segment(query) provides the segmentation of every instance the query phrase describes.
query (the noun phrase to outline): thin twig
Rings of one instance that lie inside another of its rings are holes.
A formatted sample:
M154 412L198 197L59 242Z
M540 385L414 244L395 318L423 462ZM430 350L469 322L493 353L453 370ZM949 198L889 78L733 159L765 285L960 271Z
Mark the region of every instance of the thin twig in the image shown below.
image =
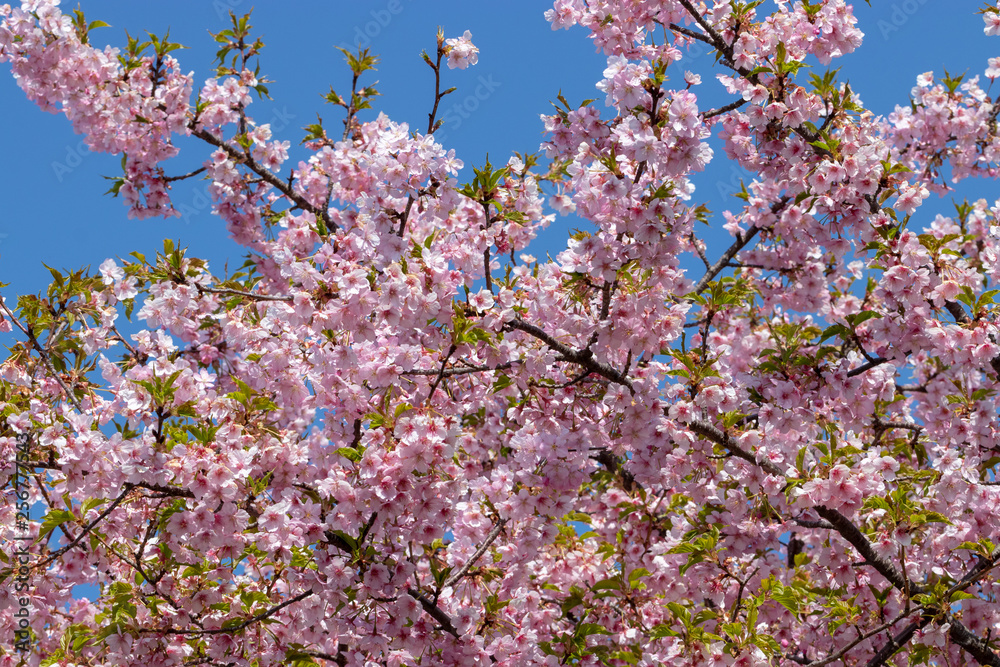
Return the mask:
M168 176L163 178L163 182L171 182L178 181L193 177L198 175L206 171L206 167L201 167L186 174L179 175L175 176Z
M339 227L329 219L327 212L309 202L305 197L295 192L290 183L286 183L261 165L247 152L241 151L227 142L215 136L206 130L192 123L189 127L193 135L222 150L232 159L236 162L244 165L256 174L264 181L279 191L299 208L312 213L324 222L328 232L334 231Z
M463 577L471 568L474 564L487 550L500 534L507 522L507 519L500 519L494 526L489 533L482 544L463 566L455 573L444 582L443 589L453 585Z
M422 592L414 588L410 588L406 592L418 601L426 612L441 624L442 628L447 632L457 638L460 636L454 625L450 616L440 608Z
M97 517L83 528L80 534L68 544L55 551L46 559L34 565L35 568L43 568L60 557L65 553L74 548L92 529L121 504L134 488L134 484L125 483L123 492Z
M724 114L737 109L745 105L749 101L742 99L733 102L722 107L701 113L703 121L710 118Z
M696 252L708 271L712 271L712 266L708 260L700 243L693 231L692 231L688 238Z
M436 390L444 378L444 374L446 369L447 363L451 356L457 349L456 345L453 342L441 362L441 367L433 384L430 389L425 403L429 404Z
M314 594L314 591L310 589L246 620L239 624L226 628L204 629L191 629L185 630L173 628L162 629L156 628L142 628L139 632L159 633L175 635L201 635L234 634L239 632L253 624L266 619L274 615L283 608L305 599Z
M726 266L760 231L760 227L754 226L742 234L737 234L736 239L732 245L725 251L720 259L713 264L695 286L694 292L699 294L705 290L711 282ZM784 196L771 206L771 212L775 214L779 213L791 198Z
M835 661L839 660L857 645L878 634L890 628L900 621L907 617L907 613L902 613L892 620L886 622L867 633L863 634L836 653L832 654L821 660L818 660L808 663L807 667L821 667Z
M257 301L269 301L290 302L294 302L294 297L289 295L283 296L278 296L259 294L228 288L215 288L196 285L197 289L201 292L222 295L238 296L248 298Z
M847 377L854 377L864 373L873 368L888 362L890 360L883 358L875 358L862 365L847 372Z
M34 335L32 331L21 323L7 306L2 298L0 298L0 306L9 318L22 332L28 339L32 346L39 354L49 373L56 381L65 394L67 398L77 411L82 413L83 409L75 396L66 385L61 377L56 371L47 352Z

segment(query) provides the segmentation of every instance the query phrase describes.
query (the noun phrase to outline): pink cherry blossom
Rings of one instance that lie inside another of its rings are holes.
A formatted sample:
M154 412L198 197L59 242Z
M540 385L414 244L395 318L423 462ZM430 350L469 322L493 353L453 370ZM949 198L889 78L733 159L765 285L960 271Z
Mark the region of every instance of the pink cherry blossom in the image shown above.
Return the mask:
M450 38L445 41L445 52L447 56L447 63L450 69L464 69L471 65L475 65L478 61L478 57L479 49L472 44L471 37L471 32L467 29L462 36L458 38Z
M650 665L887 664L889 660L963 664L1000 662L990 640L999 629L996 466L1000 337L994 293L1000 281L1000 203L964 201L951 216L923 206L965 178L1000 175L995 99L976 76L949 81L926 72L891 114L877 117L842 79L815 86L796 66L848 56L862 44L859 19L845 2L751 4L629 0L557 0L545 15L554 29L581 26L607 61L593 78L606 106L565 104L542 118L544 163L522 155L477 168L472 183L458 183L462 161L430 132L348 106L344 133L314 127L291 165L293 135L254 120L255 71L224 71L198 87L171 53L130 57L96 43L52 0L0 6L0 55L29 99L66 117L93 150L127 155L117 190L132 217L174 216L169 157L197 148L213 211L251 260L229 276L168 242L156 257L105 260L95 274L56 278L46 294L0 301L0 325L19 338L2 365L5 454L32 471L19 498L15 465L0 510L6 519L0 628L15 637L19 503L44 508L45 519L24 524L36 558L31 570L31 664L285 664L323 661L345 665ZM720 158L746 169L744 188L727 211L705 211L702 171ZM560 252L542 252L536 239L557 215L572 212L584 220ZM461 70L479 59L470 32L438 43L437 61ZM716 76L702 78L688 70L694 44L715 50ZM73 599L73 585L98 584L97 600ZM986 34L1000 33L997 10L986 9ZM250 34L230 44L246 56Z

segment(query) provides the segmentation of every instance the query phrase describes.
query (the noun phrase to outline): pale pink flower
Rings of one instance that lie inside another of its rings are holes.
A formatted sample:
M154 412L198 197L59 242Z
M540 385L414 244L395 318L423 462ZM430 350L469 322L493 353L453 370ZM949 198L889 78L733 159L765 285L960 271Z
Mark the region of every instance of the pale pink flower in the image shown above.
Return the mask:
M478 57L479 49L471 42L471 32L467 29L461 38L450 38L445 41L445 53L447 57L447 63L450 69L464 69L471 65L475 65L478 61Z

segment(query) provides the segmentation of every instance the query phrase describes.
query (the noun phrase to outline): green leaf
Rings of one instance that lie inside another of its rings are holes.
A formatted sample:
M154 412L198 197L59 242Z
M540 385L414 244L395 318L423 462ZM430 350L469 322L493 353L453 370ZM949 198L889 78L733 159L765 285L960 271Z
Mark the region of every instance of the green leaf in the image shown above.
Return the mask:
M505 374L501 373L494 382L491 390L495 393L500 391L514 384L514 382L510 377Z
M846 315L845 318L852 328L856 328L860 324L868 320L876 318L881 318L882 316L876 312L872 311L862 311L862 312Z
M600 580L591 587L591 591L595 592L603 590L621 590L621 581L616 577Z
M53 509L44 518L39 533L39 541L40 541L58 527L74 518L73 514L67 510L57 510Z
M597 634L611 634L604 626L594 623L582 623L577 625L574 634L578 636L587 636Z
M771 595L773 599L793 613L797 615L800 613L799 598L790 587L783 587L779 590L772 591Z
M675 630L670 626L666 624L657 624L650 629L649 634L650 638L658 639L668 637L674 637L682 635L679 631Z
M363 457L363 452L353 448L347 447L340 447L335 452L354 463L359 462Z
M646 586L639 581L644 577L648 576L650 573L646 568L637 568L630 573L628 577L629 587L634 590L640 586Z

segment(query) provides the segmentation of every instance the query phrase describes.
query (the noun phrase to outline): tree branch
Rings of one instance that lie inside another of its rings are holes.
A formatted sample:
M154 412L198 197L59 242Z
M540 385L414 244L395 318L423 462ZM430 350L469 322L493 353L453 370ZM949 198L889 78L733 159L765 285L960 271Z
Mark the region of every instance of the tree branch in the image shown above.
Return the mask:
M327 230L331 232L336 230L337 226L329 218L326 211L322 210L294 191L290 184L286 183L254 160L252 156L237 149L204 129L192 124L190 128L193 135L226 152L228 156L238 163L245 165L264 181L279 191L301 209L312 213L324 223Z
M48 558L34 565L35 568L43 568L60 557L65 553L72 549L99 523L123 502L135 487L133 484L125 483L123 492L102 512L95 519L85 526L78 536L69 543L51 554Z
M741 448L735 439L712 424L698 420L694 420L686 425L690 430L723 447L732 455L760 468L772 475L784 478L786 474L768 459L759 460L752 454Z
M838 533L853 546L865 560L869 564L896 588L908 596L912 596L924 592L924 588L912 582L907 581L902 572L886 559L875 552L871 543L857 527L846 517L838 511L824 506L815 506L815 511L824 519L829 522Z
M741 99L724 106L702 113L702 119L706 120L710 118L724 114L742 107L747 104L747 100Z
M491 530L480 547L476 551L462 567L445 581L443 588L451 586L461 579L471 568L477 560L481 557L500 534L507 522L507 519L500 519Z
M888 362L888 359L882 358L876 358L856 368L849 371L848 370L847 377L854 377L864 373L873 368Z
M476 366L464 368L455 368L447 369L443 371L431 369L416 369L408 371L401 371L400 376L436 376L441 374L445 377L483 372L492 372L506 370L512 368L513 362L506 362L495 367L487 366Z
M880 667L886 663L898 650L908 643L917 630L921 629L930 623L933 617L929 615L925 615L920 619L913 622L896 635L873 656L866 665L866 667Z
M315 593L310 589L246 620L239 624L226 628L204 629L192 629L184 630L173 628L160 629L152 628L142 628L140 632L169 634L174 635L202 635L233 634L239 632L253 624L266 619L274 615L284 608L309 597Z
M83 410L75 395L71 392L55 369L46 350L39 342L31 330L22 324L14 315L1 297L0 300L0 306L7 316L28 339L32 346L38 353L50 375L55 379L66 396L67 400L75 407L78 412L82 413Z
M505 329L522 331L544 342L548 347L561 355L563 360L578 364L587 369L591 372L602 376L614 383L625 386L634 392L631 381L620 372L608 364L597 361L593 357L593 352L588 348L581 350L575 350L563 344L556 340L539 327L515 318L504 325Z
M290 302L294 301L294 297L289 295L279 296L259 294L228 288L213 288L195 284L198 291L213 294L234 296L238 296L251 299L257 301L267 301Z
M860 634L858 638L850 643L839 651L826 657L826 658L808 663L806 667L820 667L836 661L845 656L848 652L859 644L876 635L890 628L903 619L909 614L903 613L892 620L884 623L871 631L864 634Z
M457 630L454 626L451 618L447 613L442 610L421 592L414 588L408 588L407 593L416 599L421 605L425 611L437 621L445 631L457 638L460 636Z
M958 620L951 616L949 620L950 626L949 635L951 639L968 653L981 665L989 665L993 667L1000 667L1000 656L990 648L987 642L981 639L970 631Z
M759 227L753 226L741 235L737 235L735 241L711 267L695 286L694 292L699 294L705 290L709 284L726 266L760 231ZM783 196L771 206L771 212L776 215L781 212L790 200L789 196Z

